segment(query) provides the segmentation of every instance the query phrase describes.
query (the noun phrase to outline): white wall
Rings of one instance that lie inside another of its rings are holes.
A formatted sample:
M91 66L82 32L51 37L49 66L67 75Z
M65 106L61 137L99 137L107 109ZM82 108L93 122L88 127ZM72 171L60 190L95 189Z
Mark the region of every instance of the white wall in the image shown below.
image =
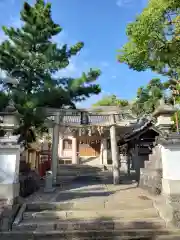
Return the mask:
M180 180L180 146L174 144L174 145L169 146L167 147L161 146L162 161L163 171L163 177L164 179L175 180Z

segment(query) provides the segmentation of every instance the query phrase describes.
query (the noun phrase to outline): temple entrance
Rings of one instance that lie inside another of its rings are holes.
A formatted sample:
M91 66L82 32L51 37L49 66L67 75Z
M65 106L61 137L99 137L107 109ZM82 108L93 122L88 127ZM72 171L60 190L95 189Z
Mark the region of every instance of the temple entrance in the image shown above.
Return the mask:
M84 157L99 157L100 153L100 147L101 141L98 139L93 140L86 138L88 139L83 138L85 139L79 139L78 143L79 151L79 156Z

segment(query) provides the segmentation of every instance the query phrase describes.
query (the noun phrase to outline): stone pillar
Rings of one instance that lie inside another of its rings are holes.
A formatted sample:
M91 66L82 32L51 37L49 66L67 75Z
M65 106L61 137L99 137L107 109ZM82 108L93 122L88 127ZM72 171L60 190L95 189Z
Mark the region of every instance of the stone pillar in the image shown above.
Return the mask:
M114 184L118 184L120 183L120 179L119 160L117 144L116 135L116 131L114 115L112 115L111 118L112 126L110 128L110 132L111 148L112 157L113 167L113 182Z
M140 176L140 160L138 154L138 146L139 145L135 144L134 157L134 162L135 166L134 164L135 168L136 174L136 180L139 184Z
M63 137L60 137L59 140L59 156L60 158L63 157Z
M103 165L107 165L108 156L107 143L107 139L103 139L102 142L102 163Z
M131 156L128 150L127 155L127 172L130 177L131 171L131 159L132 161Z
M78 164L77 148L77 139L78 138L74 137L72 139L72 164Z
M122 152L120 155L120 165L122 172L126 174L127 172L128 174L128 157L126 153L123 154Z
M52 145L52 156L51 167L53 178L53 184L56 184L57 173L58 161L58 153L59 137L59 126L60 118L58 113L55 117L55 121L53 122L55 122L53 130Z

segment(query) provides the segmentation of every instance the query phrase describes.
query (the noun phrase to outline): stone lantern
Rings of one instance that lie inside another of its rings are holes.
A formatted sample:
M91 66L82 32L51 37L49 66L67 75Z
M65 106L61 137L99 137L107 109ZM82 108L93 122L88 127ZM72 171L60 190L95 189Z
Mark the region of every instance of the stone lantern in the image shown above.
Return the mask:
M22 149L18 141L19 136L15 136L14 137L13 132L18 126L18 114L16 110L12 101L10 101L8 106L7 106L3 112L0 112L1 120L0 126L3 131L6 132L4 136L0 137L0 152L1 150L0 159L0 199L3 198L7 199L10 201L14 202L19 195L20 184L19 181L19 172L20 158L20 154Z
M3 112L0 112L1 120L0 126L5 132L5 136L9 137L13 135L13 131L18 127L19 123L19 115L14 106L13 102L11 100L8 105Z
M172 117L176 110L172 105L169 105L164 102L164 99L161 99L159 105L153 114L153 117L156 117L157 121L156 125L161 131L169 133L171 129L171 128L174 123L172 120Z

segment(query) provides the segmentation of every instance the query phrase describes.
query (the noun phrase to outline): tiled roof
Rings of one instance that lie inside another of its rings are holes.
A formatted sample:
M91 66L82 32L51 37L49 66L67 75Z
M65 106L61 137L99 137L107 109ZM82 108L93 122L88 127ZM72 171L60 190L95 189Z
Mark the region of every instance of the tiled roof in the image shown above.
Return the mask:
M159 129L155 129L157 128L153 126L154 124L154 119L151 117L146 117L148 118L144 118L140 119L138 123L134 125L134 127L131 132L126 133L123 137L124 141L126 142L134 138L138 133L142 132L146 129L151 128L155 131L158 131L156 132L160 133Z

